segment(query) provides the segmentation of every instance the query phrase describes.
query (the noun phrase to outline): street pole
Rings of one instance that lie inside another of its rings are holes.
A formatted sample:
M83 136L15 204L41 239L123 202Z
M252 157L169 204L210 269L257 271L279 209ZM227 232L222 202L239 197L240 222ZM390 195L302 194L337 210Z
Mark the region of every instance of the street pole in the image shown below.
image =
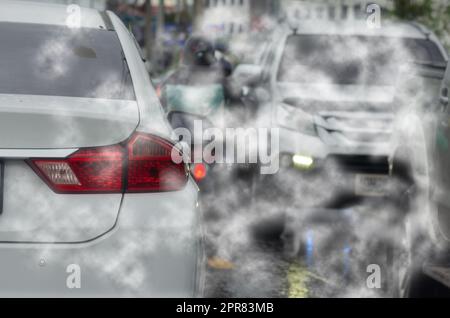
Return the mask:
M162 39L162 35L164 31L165 19L165 1L163 0L159 0L158 14L157 19L157 33L156 31L157 36L157 40L160 41Z
M145 3L145 43L146 55L147 61L151 61L152 55L153 43L153 39L152 18L152 1L150 0L146 0Z
M194 5L192 27L193 25L194 30L198 31L199 28L200 30L201 24L201 20L204 9L204 0L194 0Z

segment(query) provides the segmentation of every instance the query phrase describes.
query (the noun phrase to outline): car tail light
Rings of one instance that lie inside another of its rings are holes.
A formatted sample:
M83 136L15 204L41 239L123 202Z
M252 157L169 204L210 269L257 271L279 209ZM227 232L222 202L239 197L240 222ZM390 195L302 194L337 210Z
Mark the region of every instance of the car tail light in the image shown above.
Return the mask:
M32 159L28 162L41 178L57 193L111 193L134 192L160 192L181 190L187 182L187 173L184 163L177 164L172 161L172 153L174 146L169 142L159 137L142 133L137 133L124 145L118 145L85 149L81 149L65 159Z
M200 163L196 164L195 164L192 170L192 174L194 178L196 181L200 181L204 179L206 177L207 173L207 169L205 165L206 164Z
M177 164L173 162L172 155L173 145L165 140L151 135L143 134L137 134L133 136L128 144L128 166L127 191L132 192L148 192L173 191L181 189L187 183L187 171L184 163Z

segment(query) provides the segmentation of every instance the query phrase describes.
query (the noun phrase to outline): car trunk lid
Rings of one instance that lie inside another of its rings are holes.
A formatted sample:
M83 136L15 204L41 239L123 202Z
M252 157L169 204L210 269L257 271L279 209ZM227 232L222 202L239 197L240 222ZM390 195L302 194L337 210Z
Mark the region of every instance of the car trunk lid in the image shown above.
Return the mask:
M135 130L139 121L139 113L136 101L130 101L84 98L25 95L13 95L1 94L0 99L0 149L50 149L90 147L113 144L124 140Z
M3 204L0 216L0 242L56 242L63 243L88 241L100 236L113 228L119 212L123 194L56 194L36 173L26 161L31 158L41 157L46 158L65 158L80 148L97 147L116 144L125 140L131 136L139 123L138 107L136 101L129 101L66 97L19 95L0 95L0 160L3 166L3 185L0 190L3 196Z

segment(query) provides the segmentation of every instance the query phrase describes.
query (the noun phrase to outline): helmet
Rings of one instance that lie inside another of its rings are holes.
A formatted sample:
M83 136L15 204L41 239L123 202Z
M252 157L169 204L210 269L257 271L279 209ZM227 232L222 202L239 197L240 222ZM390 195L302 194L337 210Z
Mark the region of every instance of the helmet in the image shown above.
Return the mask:
M206 39L202 37L195 36L190 38L187 42L185 46L184 53L184 63L188 65L192 65L209 66L216 63L215 52L213 44Z

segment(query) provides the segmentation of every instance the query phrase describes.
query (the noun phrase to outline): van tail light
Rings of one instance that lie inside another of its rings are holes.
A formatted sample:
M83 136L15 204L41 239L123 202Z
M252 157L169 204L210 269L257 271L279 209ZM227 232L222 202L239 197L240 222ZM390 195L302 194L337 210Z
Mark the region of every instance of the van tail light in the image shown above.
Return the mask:
M172 153L174 146L169 142L159 137L142 133L135 133L125 145L118 145L103 147L81 149L65 159L32 159L28 162L36 172L49 186L55 193L112 193L135 192L164 192L180 190L187 184L188 174L184 163L177 164L172 161Z

